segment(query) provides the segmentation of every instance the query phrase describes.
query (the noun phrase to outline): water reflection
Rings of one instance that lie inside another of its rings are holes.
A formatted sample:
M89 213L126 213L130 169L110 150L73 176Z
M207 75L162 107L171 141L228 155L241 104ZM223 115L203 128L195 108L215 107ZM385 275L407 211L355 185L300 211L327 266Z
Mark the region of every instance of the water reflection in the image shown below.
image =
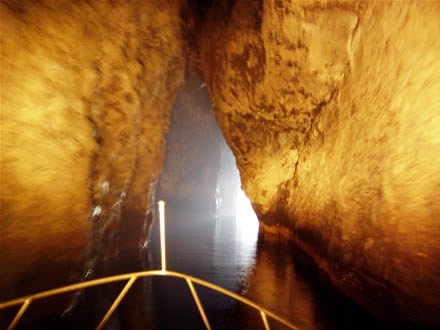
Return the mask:
M213 254L216 279L218 281L228 282L229 275L226 276L222 269L232 267L232 273L236 275L235 282L236 286L229 284L234 291L238 289L238 286L253 269L255 262L256 248L259 226L257 218L249 200L243 191L239 188L236 192L235 216L217 216L213 242L214 246Z
M250 202L240 187L240 178L232 152L224 142L221 151L221 164L216 187L216 202L210 210L206 203L199 205L190 197L184 207L170 199L167 203L167 268L209 281L242 295L289 320L303 329L319 330L324 329L376 329L380 328L364 311L344 297L320 278L320 274L308 258L289 244L267 238L258 240L258 221ZM157 329L203 329L204 325L185 282L178 279L152 278L152 304L157 312ZM227 297L205 288L196 286L197 290L213 329L262 329L263 325L258 312ZM157 222L152 232L153 250L153 267L160 270L159 232ZM270 321L272 329L284 328L273 321Z
M258 226L252 229L252 223L241 222L244 213L237 212L237 216L209 217L202 218L181 214L168 214L167 234L168 268L204 279L239 293L289 320L303 329L380 329L379 325L373 320L358 306L341 295L327 283L308 258L289 244L276 240L257 241ZM183 281L166 279L153 280L153 295L158 314L158 329L203 329L203 324L188 289ZM201 299L211 323L214 329L256 329L263 328L258 313L250 308L212 291L197 287ZM155 268L160 268L159 246L155 245ZM270 325L274 329L284 329L273 320ZM157 232L152 238L156 241Z
M307 283L303 277L296 271L296 267L293 259L288 252L288 245L277 242L272 242L260 242L258 246L257 261L254 272L246 279L248 289L245 296L248 298L277 313L303 329L319 329L316 323L317 319L315 312L315 301L310 283ZM249 313L243 309L241 319L246 318ZM274 323L271 328L277 328Z
M233 216L225 217L193 217L182 214L174 214L172 212L167 214L167 259L168 269L189 274L210 281L235 292L240 290L245 279L254 270L258 229L258 222L253 223L254 238L248 235L246 239L242 240L243 234L242 227L235 220ZM177 280L153 278L153 289L154 303L158 305L159 325L160 329L170 329L185 328L192 329L203 328L203 325L185 283ZM218 329L231 329L232 310L236 307L236 302L227 297L203 288L197 287L200 296L213 328ZM153 232L154 268L160 268L160 262L157 227Z

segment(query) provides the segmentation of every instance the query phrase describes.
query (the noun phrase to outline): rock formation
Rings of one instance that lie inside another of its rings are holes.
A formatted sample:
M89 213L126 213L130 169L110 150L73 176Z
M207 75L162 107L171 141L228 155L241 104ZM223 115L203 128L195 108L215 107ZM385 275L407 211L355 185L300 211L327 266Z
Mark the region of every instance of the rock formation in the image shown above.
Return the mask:
M440 324L440 99L440 3L432 1L381 1L317 0L284 1L274 0L214 0L206 6L199 1L142 0L124 1L33 1L7 0L0 3L1 58L0 161L0 300L79 280L87 255L89 271L115 257L119 250L147 244L156 183L164 160L164 138L169 126L170 111L179 87L183 85L189 47L206 82L218 123L237 160L244 189L251 200L266 233L276 233L293 240L316 261L338 287L371 310L388 317L433 328ZM180 180L164 177L164 191ZM199 122L212 122L208 115Z
M294 240L326 270L336 285L371 309L381 309L383 301L393 306L392 310L381 311L388 316L402 318L404 322L416 320L428 326L440 325L440 139L440 40L436 37L440 27L440 5L436 2L393 2L305 1L237 1L233 4L223 1L215 1L198 42L202 69L220 126L237 159L244 189L251 200L265 231L285 234Z
M169 126L169 113L175 94L184 80L185 47L180 17L181 1L78 1L3 1L0 5L1 55L1 124L0 251L0 296L1 300L78 280L84 266L84 258L88 252L90 260L106 257L120 240L113 236L123 231L126 244L137 246L149 233L139 231L151 222L152 199L163 162L164 136ZM88 232L92 232L93 242L87 253Z

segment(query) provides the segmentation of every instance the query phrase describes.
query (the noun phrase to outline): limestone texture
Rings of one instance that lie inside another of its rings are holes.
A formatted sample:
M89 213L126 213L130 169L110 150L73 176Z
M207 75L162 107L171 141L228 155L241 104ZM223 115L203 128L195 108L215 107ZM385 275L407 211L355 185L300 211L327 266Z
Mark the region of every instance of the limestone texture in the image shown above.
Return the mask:
M0 300L11 298L79 280L87 258L92 268L97 259L114 258L117 249L125 248L121 243L136 247L145 241L152 220L151 211L155 187L164 159L164 137L169 125L169 112L178 89L184 80L186 46L183 40L180 17L181 1L1 1L0 6L1 55L0 170Z
M440 325L440 52L440 3L423 1L268 1L214 1L198 40L201 67L219 124L236 158L244 190L251 200L265 231L288 236L304 249L343 291L382 317L434 328Z
M86 278L109 275L111 262L131 266L123 251L147 248L157 182L165 160L165 135L170 124L170 111L188 69L202 73L218 124L237 161L243 189L250 198L266 234L274 233L292 239L322 268L336 286L380 317L420 327L440 328L440 37L440 1L258 0L213 0L209 2L174 0L128 1L4 0L0 6L0 301ZM174 108L175 126L168 139L167 167L160 185L160 192L179 200L208 194L208 188L218 182L220 155L215 123L205 97L197 92L198 79L189 80ZM212 165L210 172L182 172L179 162L191 163L195 158ZM191 182L202 181L199 191Z

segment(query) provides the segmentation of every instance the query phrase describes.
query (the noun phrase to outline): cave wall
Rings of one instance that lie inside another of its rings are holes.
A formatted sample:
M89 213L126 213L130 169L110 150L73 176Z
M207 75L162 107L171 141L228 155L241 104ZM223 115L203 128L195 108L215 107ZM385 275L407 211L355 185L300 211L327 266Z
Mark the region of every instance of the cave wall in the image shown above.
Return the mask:
M104 242L110 242L115 232L123 232L126 243L137 246L147 233L141 229L151 222L151 210L154 190L163 162L164 136L169 126L169 112L178 88L184 82L185 52L180 17L181 1L149 1L3 1L0 5L1 59L0 162L1 166L0 195L0 300L79 280L86 258L97 257ZM95 243L87 248L90 237ZM121 248L114 245L105 248Z
M159 181L157 195L158 199L163 199L167 201L167 209L178 210L179 213L184 211L195 212L207 211L212 213L215 209L215 191L221 164L221 147L225 143L212 110L212 106L206 91L206 85L200 77L193 72L189 75L184 86L179 93L173 106L171 118L171 125L167 137L166 158L164 168Z
M217 118L227 141L236 157L244 190L251 200L265 231L283 235L293 240L311 255L337 286L368 308L384 317L434 328L440 324L440 92L440 42L435 31L440 31L440 4L436 2L364 1L268 1L215 1L198 40L202 71L206 80Z
M164 158L164 136L169 126L169 110L184 79L186 51L182 28L192 29L191 46L198 49L196 56L214 106L216 118L236 158L244 190L251 199L266 232L280 233L296 241L330 276L334 283L366 306L380 305L379 301L391 302L390 316L429 325L440 324L440 140L440 39L440 6L438 2L346 1L214 0L211 7L200 6L198 15L208 15L181 22L181 1L11 1L0 3L1 58L0 205L0 296L1 300L77 280L87 257L110 258L122 244L138 246L144 238L152 217L153 194ZM87 247L91 237L95 245Z

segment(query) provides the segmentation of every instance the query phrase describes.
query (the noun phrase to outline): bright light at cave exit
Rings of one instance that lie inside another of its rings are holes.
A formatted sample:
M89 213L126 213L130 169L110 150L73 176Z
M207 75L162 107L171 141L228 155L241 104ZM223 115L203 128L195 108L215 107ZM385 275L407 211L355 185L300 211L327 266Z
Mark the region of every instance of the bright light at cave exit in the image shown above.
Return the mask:
M250 201L245 194L242 189L239 188L236 196L236 211L237 229L240 241L253 242L257 240L259 228L259 224L258 219L253 209Z

